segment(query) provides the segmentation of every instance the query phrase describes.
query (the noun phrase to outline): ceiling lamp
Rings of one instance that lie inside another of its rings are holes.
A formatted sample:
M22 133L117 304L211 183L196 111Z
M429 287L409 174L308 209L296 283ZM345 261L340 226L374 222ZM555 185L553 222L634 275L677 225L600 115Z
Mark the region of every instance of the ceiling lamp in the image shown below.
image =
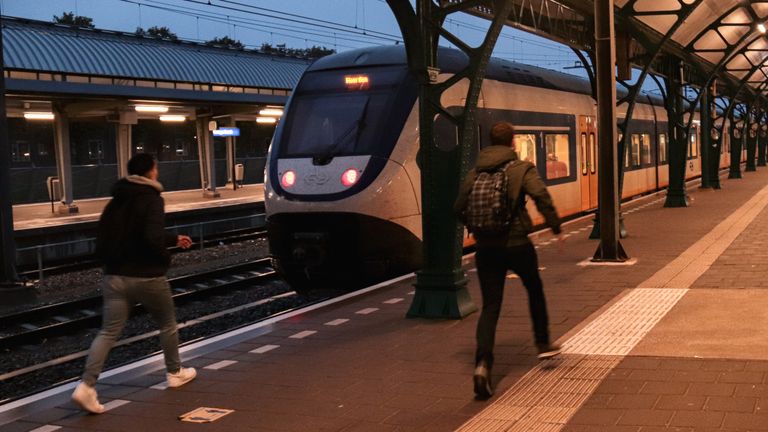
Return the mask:
M168 106L154 105L136 105L134 110L138 112L157 113L164 113L168 112L169 108Z
M24 118L28 120L54 120L54 114L51 112L24 112Z
M162 115L159 117L160 121L169 122L182 122L186 121L186 116L182 115Z
M259 115L264 116L275 116L279 117L283 115L283 110L281 109L271 108L267 108L259 111Z
M257 123L264 124L272 124L276 123L277 120L273 117L257 117L256 120Z
M763 34L767 33L766 32L766 28L765 24L761 23L757 25L757 29Z

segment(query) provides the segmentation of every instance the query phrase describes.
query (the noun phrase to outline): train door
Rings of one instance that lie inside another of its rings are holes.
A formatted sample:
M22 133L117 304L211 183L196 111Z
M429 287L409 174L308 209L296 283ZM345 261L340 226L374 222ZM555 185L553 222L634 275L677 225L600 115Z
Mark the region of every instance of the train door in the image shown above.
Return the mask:
M587 210L596 208L598 204L598 198L597 157L598 150L597 146L595 118L590 116L580 116L579 122L580 130L578 141L578 147L580 162L580 176L582 200L582 210Z

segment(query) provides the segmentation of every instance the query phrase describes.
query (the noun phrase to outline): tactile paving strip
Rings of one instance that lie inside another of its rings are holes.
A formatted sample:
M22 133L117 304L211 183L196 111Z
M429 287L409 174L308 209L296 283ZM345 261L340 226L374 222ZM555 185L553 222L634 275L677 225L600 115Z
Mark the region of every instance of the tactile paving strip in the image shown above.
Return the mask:
M639 288L633 290L568 340L564 345L564 352L571 354L602 355L614 355L623 356L628 354L634 347L667 313L685 294L689 289L673 289Z

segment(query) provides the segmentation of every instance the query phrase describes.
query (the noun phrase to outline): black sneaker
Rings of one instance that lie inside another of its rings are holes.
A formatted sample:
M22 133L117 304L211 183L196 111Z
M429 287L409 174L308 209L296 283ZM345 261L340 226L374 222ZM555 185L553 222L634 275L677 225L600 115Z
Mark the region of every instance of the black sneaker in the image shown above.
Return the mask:
M476 364L473 377L474 389L477 400L485 400L489 398L493 395L493 390L491 384L491 372L486 361L482 360Z
M547 343L538 343L536 344L538 351L537 359L544 360L552 358L560 354L561 352L561 348L559 345L555 345Z

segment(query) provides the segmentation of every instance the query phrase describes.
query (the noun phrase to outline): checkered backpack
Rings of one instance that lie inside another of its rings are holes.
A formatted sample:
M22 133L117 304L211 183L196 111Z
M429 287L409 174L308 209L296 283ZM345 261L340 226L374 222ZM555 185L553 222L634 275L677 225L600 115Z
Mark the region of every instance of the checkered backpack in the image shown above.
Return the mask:
M512 161L494 170L478 172L469 195L464 213L465 223L470 233L484 235L495 235L508 233L511 224L512 208L509 202L507 191L508 184L506 172Z

